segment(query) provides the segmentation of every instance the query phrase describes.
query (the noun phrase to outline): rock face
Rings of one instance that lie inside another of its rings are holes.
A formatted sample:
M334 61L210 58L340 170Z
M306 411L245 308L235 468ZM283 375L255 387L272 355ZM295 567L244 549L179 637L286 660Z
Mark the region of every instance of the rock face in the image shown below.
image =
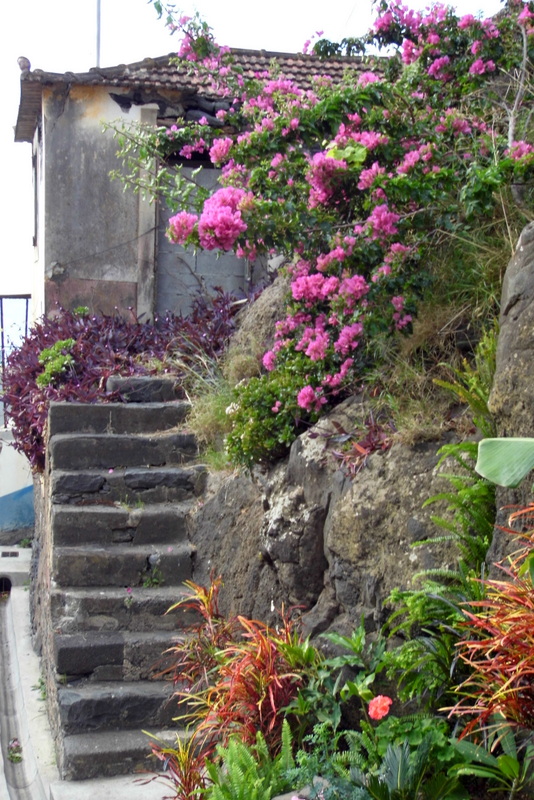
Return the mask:
M430 518L438 511L433 507L421 508L426 499L451 487L437 472L438 449L446 441L418 444L412 447L397 443L389 451L373 453L353 480L342 471L333 453L339 445L336 439L341 429L351 431L365 420L368 411L357 396L341 405L310 432L300 436L293 444L288 458L268 472L256 472L251 476L237 473L220 477L209 498L191 519L190 538L197 552L193 580L203 584L212 572L221 575L228 589L222 597L223 611L274 621L282 605L303 605L305 630L313 636L331 627L348 631L358 624L363 614L368 629L377 629L387 617L386 599L393 587L409 588L414 575L422 570L453 566L456 555L455 546L449 543L412 547L413 543L437 536L440 530Z
M532 376L534 372L534 223L530 223L523 231L519 239L515 253L507 268L504 279L501 300L500 329L498 342L496 371L490 399L489 406L495 418L498 436L511 437L534 437L534 393L532 389ZM527 505L532 499L532 476L525 479L519 488L513 490L498 488L496 500L498 509L513 505ZM495 533L492 547L488 556L490 563L500 560L517 546L511 537L504 533L497 527ZM505 527L509 510L500 510L497 515L497 525Z
M490 408L495 417L499 436L533 436L534 396L530 379L534 371L534 223L530 223L521 234L515 253L505 273L501 301L500 330L497 353L497 367L490 399Z

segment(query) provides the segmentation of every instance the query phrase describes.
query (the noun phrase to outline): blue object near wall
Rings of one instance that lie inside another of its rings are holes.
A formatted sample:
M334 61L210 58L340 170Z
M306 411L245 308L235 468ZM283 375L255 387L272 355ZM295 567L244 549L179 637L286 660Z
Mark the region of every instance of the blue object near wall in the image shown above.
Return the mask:
M29 486L22 489L4 496L0 497L0 531L9 531L32 527L34 522L33 486Z

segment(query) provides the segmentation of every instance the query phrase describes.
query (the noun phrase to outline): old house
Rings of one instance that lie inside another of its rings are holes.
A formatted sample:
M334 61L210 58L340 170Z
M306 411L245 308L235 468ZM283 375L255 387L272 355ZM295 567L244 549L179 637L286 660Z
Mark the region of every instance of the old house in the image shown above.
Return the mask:
M122 182L110 180L110 171L118 168L117 145L111 130L103 131L103 123L137 121L149 125L170 125L178 119L194 120L206 115L212 125L220 124L214 115L218 102L185 66L176 67L169 56L108 68L93 68L88 72L59 74L27 69L21 73L21 98L15 133L15 141L32 143L35 195L35 219L34 242L38 276L34 284L42 287L42 296L34 306L49 314L59 304L67 309L87 305L93 313L130 313L151 318L166 311L187 312L192 293L200 287L220 286L233 292L245 290L261 276L262 264L251 264L226 253L191 253L169 243L164 235L170 213L131 191L124 192ZM313 75L321 73L340 81L347 64L346 58L322 62L315 56L235 50L235 58L249 76L266 69L274 59L284 75L307 88ZM210 184L217 180L217 170L205 169L199 179Z

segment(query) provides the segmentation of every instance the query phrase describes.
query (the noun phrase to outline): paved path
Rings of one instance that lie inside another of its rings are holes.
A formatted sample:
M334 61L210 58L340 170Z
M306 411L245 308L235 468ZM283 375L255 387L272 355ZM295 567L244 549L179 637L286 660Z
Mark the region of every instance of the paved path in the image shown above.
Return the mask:
M40 671L39 660L32 647L30 626L28 585L31 550L4 545L0 550L0 586L6 582L1 579L7 577L12 585L9 595L0 599L0 800L137 800L159 800L174 795L168 784L156 780L146 784L137 776L75 782L61 781L56 767L54 750L44 702L39 691ZM22 760L16 764L7 758L9 741L18 739L22 747Z
M5 576L12 585L10 592L3 594L0 600L0 735L2 770L0 781L0 798L8 800L49 800L48 780L57 778L51 736L48 728L45 705L40 698L40 693L31 687L38 686L40 677L38 661L31 645L29 619L29 595L24 584L28 578L31 550L3 546L0 550L0 578ZM22 747L20 763L14 762L8 757L10 741L16 739ZM6 588L6 580L2 580L2 588Z

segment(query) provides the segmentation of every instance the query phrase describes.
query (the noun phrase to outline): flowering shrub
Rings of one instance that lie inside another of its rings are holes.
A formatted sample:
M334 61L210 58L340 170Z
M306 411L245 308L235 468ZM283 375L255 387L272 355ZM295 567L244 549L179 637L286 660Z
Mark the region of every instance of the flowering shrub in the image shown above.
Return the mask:
M511 185L516 201L523 206L534 167L534 148L528 141L528 115L532 5L515 0L499 19L458 18L451 8L439 5L418 13L394 1L382 1L372 31L362 40L346 40L347 52L364 52L370 44L395 50L385 59L370 58L364 72L360 60L347 60L346 78L334 86L331 79L318 74L311 89L304 89L272 69L247 78L228 49L218 47L209 28L197 19L182 19L176 26L184 36L179 58L185 58L202 78L206 87L227 102L217 113L229 136L206 124L179 122L170 129L142 134L143 152L154 155L202 153L222 169L219 188L210 196L178 175L167 183L164 170L154 191L163 193L179 213L169 221L169 237L178 243L227 250L252 258L261 253L282 253L289 257L292 283L286 318L277 324L275 345L264 358L265 374L255 383L238 391L229 449L235 461L247 464L273 455L289 443L300 425L310 423L363 377L370 358L375 337L409 331L422 292L430 284L432 251L439 236L481 227L482 217L490 234L500 192ZM315 46L319 53L343 52L343 47L322 41ZM265 398L260 415L254 405L263 391ZM131 166L132 149L121 152Z

